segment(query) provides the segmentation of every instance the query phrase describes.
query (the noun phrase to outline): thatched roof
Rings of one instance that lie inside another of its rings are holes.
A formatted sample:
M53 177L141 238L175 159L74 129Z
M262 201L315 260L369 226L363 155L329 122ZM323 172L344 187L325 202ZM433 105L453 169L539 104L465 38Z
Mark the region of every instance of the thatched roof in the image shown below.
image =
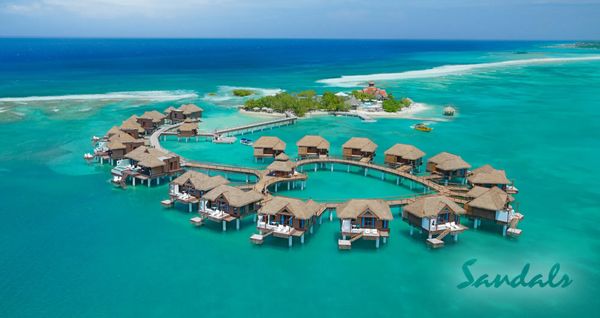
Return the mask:
M428 161L429 162L435 163L437 168L443 170L448 171L464 169L468 169L472 166L466 162L459 156L446 152L442 152L430 158Z
M221 185L206 193L203 198L210 201L214 201L223 196L230 206L239 208L253 203L261 201L264 197L259 193L252 190L246 192L238 188L227 185Z
M173 158L178 156L163 151L158 149L145 146L141 146L128 153L125 157L133 160L138 161L138 165L141 166L151 168L162 166L165 164L164 160Z
M119 130L119 132L112 135L108 138L107 148L111 150L125 149L126 148L125 144L139 142L137 143L142 143L145 141L142 139L136 139L134 138L130 135L124 132Z
M203 109L194 104L183 104L185 105L181 105L178 110L183 112L184 115L189 115L196 112L202 112L203 110Z
M419 198L414 202L404 207L403 210L407 212L420 218L427 217L435 217L444 210L448 209L455 214L460 215L465 213L465 210L450 199L444 196L433 196L429 197L423 197Z
M514 200L513 197L497 187L492 187L478 196L467 204L471 207L487 210L495 211L503 209L506 205Z
M367 138L355 137L350 138L346 143L344 143L342 147L344 148L359 149L364 152L373 152L377 149L377 145L369 139Z
M187 120L182 124L178 127L179 132L180 131L188 131L188 132L196 130L200 127L199 126L197 122L194 122L188 121Z
M189 181L197 191L209 191L219 186L228 184L229 182L227 179L219 175L215 176L209 176L203 173L198 172L193 170L189 170L183 174L172 181L173 184L183 185Z
M374 215L378 218L384 220L392 220L393 218L389 205L385 201L378 199L379 200L359 199L353 199L346 202L337 207L336 212L337 218L346 219L354 219L358 217L366 212L369 212Z
M284 161L274 160L267 168L267 170L270 171L286 172L290 173L296 168L296 164L294 162L290 161Z
M494 168L490 165L485 165L472 171L472 174L468 177L468 181L473 184L501 184L506 185L512 183L508 179L504 170L499 170Z
M466 193L466 196L471 198L475 198L481 195L489 190L489 188L487 188L479 186L475 186Z
M282 152L283 153L278 154L274 159L277 161L289 161L289 156Z
M126 131L131 130L135 130L141 133L145 132L145 130L137 121L137 116L134 115L121 123L120 129Z
M412 145L404 144L396 144L384 152L385 155L390 155L400 157L406 160L416 160L421 158L425 156L424 152Z
M173 111L181 111L176 108L172 106L170 106L164 110L163 113L167 114Z
M281 212L287 212L291 214L295 217L299 219L308 219L317 214L321 208L321 205L312 200L306 202L296 199L284 197L273 197L272 199L264 203L258 212L262 214L275 215Z
M155 110L151 110L153 111L148 111L142 114L139 118L148 119L149 119L156 123L160 122L165 119L166 116L163 114Z
M113 126L105 135L107 137L111 137L111 136L116 134L124 132L117 126Z
M284 151L286 147L286 143L284 142L280 139L276 137L270 136L262 136L255 142L254 142L253 146L255 149L258 148L271 148L275 150L282 151Z
M329 150L330 146L330 144L327 140L320 136L314 135L306 135L295 144L299 147L315 147L318 149L324 149Z

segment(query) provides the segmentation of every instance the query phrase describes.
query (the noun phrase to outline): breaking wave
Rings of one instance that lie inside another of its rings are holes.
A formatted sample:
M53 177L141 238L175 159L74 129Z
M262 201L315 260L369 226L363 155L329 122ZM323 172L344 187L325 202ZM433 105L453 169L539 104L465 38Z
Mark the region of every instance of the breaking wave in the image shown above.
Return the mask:
M140 91L118 92L111 92L103 94L82 94L72 95L50 96L11 97L4 97L0 98L0 102L18 103L37 102L70 101L96 101L127 100L150 101L174 101L184 99L198 98L198 96L195 92L191 91L177 90L172 91Z
M600 55L592 55L594 56L577 57L545 58L526 59L474 64L445 65L436 67L430 69L409 71L394 73L384 73L364 75L346 75L336 78L331 78L318 80L317 82L331 86L342 87L354 87L362 85L369 81L405 80L406 79L432 78L453 75L459 75L479 70L516 66L520 66L540 64L553 63L583 61L591 61L600 60Z

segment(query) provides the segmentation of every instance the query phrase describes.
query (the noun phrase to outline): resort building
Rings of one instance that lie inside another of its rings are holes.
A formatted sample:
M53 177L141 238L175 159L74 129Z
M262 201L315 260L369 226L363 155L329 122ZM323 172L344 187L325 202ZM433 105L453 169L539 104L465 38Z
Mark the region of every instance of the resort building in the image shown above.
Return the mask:
M362 92L373 96L378 100L388 99L388 95L387 92L383 89L378 88L376 87L374 81L369 81L368 86L362 89Z
M284 153L281 153L275 157L275 159L266 169L269 175L272 176L286 178L292 177L296 171L296 165L294 162L290 161L288 156Z
M426 155L424 152L412 145L402 144L396 144L384 152L384 162L388 165L395 168L402 167L409 167L410 170L419 172L423 162L422 158Z
M340 220L342 237L338 242L339 249L350 249L353 242L359 239L372 240L376 240L376 247L379 248L380 238L386 243L390 233L389 223L393 218L390 208L386 202L382 200L353 199L337 207L336 212L337 216Z
M524 218L522 214L515 211L511 204L514 200L513 197L497 187L488 188L478 187L474 187L466 195L474 199L465 204L467 216L474 219L474 229L480 225L482 219L494 222L503 226L503 235L519 236L522 231L517 228L518 222Z
M444 244L443 238L449 234L453 236L455 241L459 240L457 236L468 228L460 224L460 216L464 214L465 210L446 196L437 196L423 197L419 198L414 202L404 207L402 211L402 217L410 226L410 235L413 235L413 228L417 228L421 232L425 231L428 235L427 244L434 248L442 247Z
M194 104L185 104L180 106L178 110L182 112L184 120L189 119L197 121L202 117L203 109Z
M469 175L467 179L472 186L478 186L487 188L491 188L495 186L505 191L507 190L507 187L512 183L508 179L504 170L499 170L494 168L490 165L485 165L481 167L473 170Z
M146 134L150 134L160 126L163 125L166 117L165 115L155 110L151 110L153 111L148 111L141 115L142 116L137 117L137 121L144 130Z
M174 124L182 122L186 119L185 118L183 114L183 111L172 106L171 106L166 109L165 109L163 113L165 114L165 122L169 124Z
M222 223L222 230L226 232L227 223L236 220L236 230L240 229L240 219L248 215L256 212L259 207L259 202L264 198L261 194L252 190L248 191L244 191L238 188L227 185L221 185L206 193L201 199L206 202L200 210L201 218L215 222ZM190 220L194 223L197 219Z
M428 161L426 170L433 174L437 174L444 180L446 184L450 181L456 179L461 179L463 183L466 182L466 178L468 169L472 166L466 162L459 156L447 152L443 152L431 157Z
M324 210L323 206L311 200L306 202L296 199L284 197L273 197L262 203L262 207L258 211L258 217L257 228L260 234L253 234L250 239L254 244L262 244L265 237L272 235L272 236L281 238L288 239L288 246L292 247L292 237L300 237L301 243L304 243L304 236L306 231L313 232L313 228L316 218L321 215Z
M189 119L186 119L184 123L180 125L177 129L177 133L178 139L179 141L179 138L185 138L187 142L188 141L190 137L196 137L197 139L198 131L198 122L195 122Z
M124 161L113 170L113 182L118 183L124 183L127 176L131 176L134 187L137 178L142 182L146 180L149 187L154 179L159 184L162 177L175 175L182 171L180 164L180 157L176 155L168 153L158 149L145 146L141 146L126 154L125 158L129 159L129 163Z
M375 156L375 152L378 146L368 138L353 137L343 144L342 148L343 154L343 159L355 160L363 162L371 162Z
M123 124L118 128L122 131L125 132L130 135L134 138L139 138L145 134L146 130L139 124L137 120L137 116L133 115L121 123Z
M111 133L111 135L108 139L106 145L107 150L107 154L110 160L111 164L117 163L115 162L124 158L126 154L141 146L143 146L145 142L143 139L135 139L130 135L122 131L117 133Z
M255 159L274 158L278 155L284 152L287 144L280 139L276 137L268 136L263 136L256 140L253 145L254 151L254 155Z
M328 157L330 148L330 143L321 136L311 135L306 135L296 143L298 150L298 155L301 159L310 158L324 158Z
M170 184L170 188L169 192L170 200L164 201L162 205L171 206L176 202L180 202L188 205L188 211L192 213L192 204L198 204L198 211L204 207L201 201L202 196L207 192L219 186L228 184L230 182L227 179L221 176L210 176L193 170L189 170L173 180Z

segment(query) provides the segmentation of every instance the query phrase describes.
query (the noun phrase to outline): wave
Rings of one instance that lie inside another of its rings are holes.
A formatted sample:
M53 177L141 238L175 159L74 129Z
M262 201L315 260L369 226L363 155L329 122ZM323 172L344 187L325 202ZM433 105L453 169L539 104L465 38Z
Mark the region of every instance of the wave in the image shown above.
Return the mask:
M384 73L364 75L345 75L338 78L331 78L318 80L317 82L331 86L342 87L354 87L362 85L369 81L377 81L398 80L441 77L451 75L459 75L479 70L516 66L520 66L551 63L586 61L591 61L600 60L600 55L592 55L594 56L577 57L545 58L526 59L474 64L445 65L423 70L418 70L393 73Z
M87 101L102 100L106 101L113 100L131 100L154 101L174 101L184 99L198 98L198 95L194 91L175 90L173 91L140 91L118 92L111 92L103 94L84 94L72 95L50 96L11 97L0 98L0 102L22 103L33 102L71 101Z

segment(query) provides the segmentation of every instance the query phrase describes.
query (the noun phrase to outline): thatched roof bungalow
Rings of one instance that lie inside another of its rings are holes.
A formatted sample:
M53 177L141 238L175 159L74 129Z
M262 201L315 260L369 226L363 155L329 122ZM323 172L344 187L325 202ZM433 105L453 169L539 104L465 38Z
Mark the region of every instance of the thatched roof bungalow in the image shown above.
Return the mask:
M284 152L287 144L280 139L276 137L270 136L262 136L257 140L253 143L254 153L254 158L264 158L269 157L274 158L278 155Z
M187 138L197 136L198 132L198 122L194 122L188 119L185 122L179 126L177 130L178 134L176 135L179 137Z
M124 121L123 121L119 129L127 133L133 137L134 138L139 138L147 131L138 123L137 118L137 116L133 115Z
M376 240L376 247L379 247L379 239L383 237L383 242L386 243L389 233L389 223L393 218L390 208L386 202L382 200L354 199L337 206L336 214L340 221L342 239L338 241L339 249L350 249L351 242L360 238L368 240ZM350 238L348 241L347 236Z
M396 144L384 152L384 162L388 165L394 167L405 165L411 166L413 170L419 170L419 168L422 164L422 159L425 155L425 153L419 149L412 145L404 144Z
M137 121L147 134L151 133L155 130L160 126L164 124L166 116L163 114L155 110L151 110L153 111L148 111L142 114L141 116L137 117Z
M414 202L405 206L402 211L402 218L411 226L410 230L411 236L415 227L428 234L428 244L434 247L439 247L443 246L443 238L449 234L453 235L455 240L458 240L458 235L468 228L460 224L460 216L464 214L465 210L449 198L441 195L425 197L419 198ZM437 235L434 239L433 235Z
M314 135L306 135L296 143L298 150L298 154L301 159L313 157L327 157L329 154L330 144L327 140L320 136Z
M512 196L501 189L497 187L487 188L476 186L466 194L473 199L465 204L467 216L474 219L475 228L479 225L481 219L491 221L503 225L503 235L507 235L507 230L509 235L517 236L521 234L521 230L516 228L523 215L515 210L511 204L515 200Z
M464 179L467 175L468 169L471 168L471 165L464 161L460 156L456 155L446 152L442 152L430 158L427 163L427 171L441 175L446 182L455 178L463 178L464 182L467 179Z
M511 184L511 181L506 177L506 173L504 170L500 170L496 169L490 165L485 165L473 170L467 179L471 185L484 187L491 188L495 186L500 188L506 190L507 186Z
M259 202L264 198L261 194L252 190L248 191L244 191L238 188L227 185L220 185L205 194L202 199L206 201L204 208L200 210L201 215L212 221L219 222L223 222L223 230L226 231L226 222L230 222L236 219L236 229L239 229L240 224L239 219L245 216L256 212L259 207Z
M202 116L203 110L202 108L194 104L184 104L179 107L178 110L181 111L185 119L199 120Z
M343 155L344 159L354 160L358 160L364 162L371 162L375 156L375 152L377 148L377 144L376 144L367 138L353 137L345 143L342 146Z
M167 175L172 175L181 172L180 160L179 156L153 148L145 146L141 146L126 154L125 158L130 159L133 165L140 167L138 178L147 179L158 178Z

